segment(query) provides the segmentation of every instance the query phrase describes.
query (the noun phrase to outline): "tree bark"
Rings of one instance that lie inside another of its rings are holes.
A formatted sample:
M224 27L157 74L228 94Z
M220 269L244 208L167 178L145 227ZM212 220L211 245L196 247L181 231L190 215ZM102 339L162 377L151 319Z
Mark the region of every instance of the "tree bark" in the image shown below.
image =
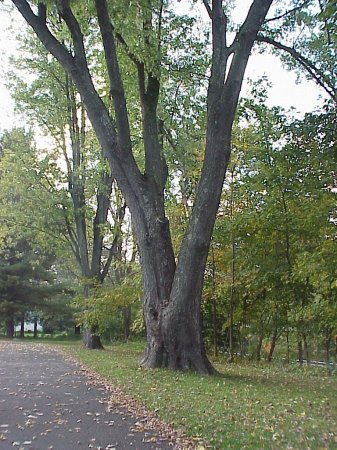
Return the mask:
M91 349L99 350L103 350L104 348L101 342L100 337L100 336L95 334L96 329L92 328L93 329L85 329L83 332L83 344L86 348Z
M15 338L14 337L15 329L14 319L12 318L10 318L6 320L6 338L11 339Z
M270 348L268 354L267 361L270 362L272 361L273 355L276 345L278 335L277 334L277 330L275 330L272 336L272 338Z
M261 335L258 336L258 341L256 349L256 361L261 361L261 353L263 341L263 336Z
M289 329L287 329L286 334L286 360L289 365L290 362L290 350L289 333Z
M308 343L307 336L304 332L303 334L303 341L304 353L307 365L311 364L310 363L309 348Z
M218 355L218 342L217 323L217 302L215 297L213 297L212 302L212 315L213 335L213 351L214 357L217 357Z
M298 348L298 360L301 366L302 364L303 366L303 348L302 337L300 336L298 336L298 340L297 344Z
M328 369L329 369L330 361L330 350L332 330L330 327L327 327L325 331L325 346L326 364Z
M23 339L25 334L24 327L25 323L25 320L24 315L21 319L20 324L20 339Z
M37 339L38 333L38 318L36 317L34 317L34 325L33 338L36 339Z
M131 305L124 307L122 313L123 311L123 328L124 340L127 342L130 336L131 318Z

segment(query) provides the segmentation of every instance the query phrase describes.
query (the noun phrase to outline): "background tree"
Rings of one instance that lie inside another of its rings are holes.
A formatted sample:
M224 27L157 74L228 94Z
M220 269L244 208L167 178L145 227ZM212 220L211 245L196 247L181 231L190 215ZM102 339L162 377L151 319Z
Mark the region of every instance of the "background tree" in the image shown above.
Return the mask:
M87 119L80 97L68 76L54 59L50 60L43 46L30 36L26 36L24 47L27 55L16 62L16 67L29 72L34 70L36 74L33 81L27 84L13 74L12 83L17 106L29 116L33 124L41 127L51 137L53 147L46 156L45 160L49 166L52 160L55 165L52 182L54 191L60 191L63 195L62 208L67 235L67 241L78 265L85 295L90 297L90 288L97 283L102 283L108 272L111 262L120 248L121 234L121 226L124 217L125 207L110 172L100 152L100 147L87 125ZM90 348L103 348L95 329L85 326L84 335L84 344ZM115 206L110 202L113 197L116 201ZM59 26L54 23L54 29Z
M12 236L7 236L6 242L2 245L1 252L0 275L0 306L1 316L5 318L6 328L6 338L14 338L14 326L16 320L24 321L24 317L28 312L44 306L47 298L63 289L54 283L55 275L50 269L52 264L51 256L30 248L29 243L22 240L15 242Z
M3 313L8 319L8 334L12 335L14 322L19 319L23 324L26 314L36 310L49 309L46 301L63 290L65 285L53 283L57 275L55 263L55 254L64 255L64 231L62 215L57 207L57 198L52 199L49 191L48 174L42 171L43 167L38 165L34 146L30 134L21 129L14 129L10 132L5 132L1 139L2 153L0 164L1 177L0 182L0 206L1 214L0 227L1 271L2 309Z
M222 280L222 299L219 303L218 316L227 326L230 313L231 269L232 255L230 237L235 234L236 306L234 316L236 340L240 342L240 335L243 328L246 335L256 340L255 354L257 359L261 358L263 340L268 338L268 360L272 358L277 339L283 334L288 338L290 332L297 339L300 361L308 347L310 335L318 336L322 332L331 338L333 327L317 326L321 316L313 305L317 303L316 287L309 280L316 268L319 280L319 265L312 264L308 261L321 261L321 248L334 248L336 235L335 214L336 197L334 179L335 155L333 150L335 139L334 115L330 112L318 114L309 114L302 120L290 120L279 108L270 110L263 105L247 102L243 111L250 124L248 128L244 123L244 117L239 118L243 129L234 151L237 158L234 180L235 196L234 221L229 221L223 212L231 210L220 208L212 244L223 254L216 259L217 280ZM325 273L330 299L334 296L333 270ZM233 199L230 188L224 191L222 205ZM332 255L327 258L326 270L335 259ZM334 310L332 306L326 317L334 318ZM329 318L325 324L331 323Z

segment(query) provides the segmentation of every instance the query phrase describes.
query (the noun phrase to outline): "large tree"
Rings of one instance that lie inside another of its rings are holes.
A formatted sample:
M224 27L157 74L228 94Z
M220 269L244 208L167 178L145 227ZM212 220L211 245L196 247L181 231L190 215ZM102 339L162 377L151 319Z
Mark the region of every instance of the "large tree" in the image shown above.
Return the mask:
M60 63L72 79L80 93L88 115L116 180L130 209L141 257L144 289L144 311L147 333L147 346L142 363L146 367L165 367L196 370L203 373L211 373L213 369L205 354L201 337L200 305L204 273L213 227L219 203L226 170L230 156L232 127L243 79L252 48L265 21L272 0L252 0L247 16L236 33L232 42L228 44L229 20L222 0L202 0L211 22L212 46L211 66L208 77L206 134L204 160L193 208L178 258L174 255L168 219L165 210L165 188L168 172L162 149L162 124L158 115L158 105L162 91L161 69L164 60L170 57L170 47L162 45L163 28L168 19L167 10L171 3L160 0L127 3L122 8L103 0L97 0L84 4L67 0L40 2L37 8L26 0L11 0L34 30L47 49ZM117 46L121 47L134 64L138 81L138 90L142 124L145 161L145 170L141 171L134 157L126 94ZM109 99L99 96L99 80L92 76L89 63L91 51L88 36L90 29L101 37L110 85ZM71 38L71 45L67 46L53 34L48 24L48 14L56 11Z

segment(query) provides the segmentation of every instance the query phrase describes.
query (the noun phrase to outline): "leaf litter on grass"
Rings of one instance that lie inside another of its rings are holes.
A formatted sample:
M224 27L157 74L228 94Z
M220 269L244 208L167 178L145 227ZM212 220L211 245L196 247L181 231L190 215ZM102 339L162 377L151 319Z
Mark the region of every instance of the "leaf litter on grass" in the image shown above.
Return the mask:
M155 416L177 428L185 431L196 449L197 443L208 442L211 447L217 449L270 448L275 449L291 448L298 449L337 448L336 435L337 411L331 406L337 403L337 381L335 376L326 377L324 372L296 369L273 365L221 364L216 367L224 375L219 377L205 377L189 373L177 373L167 370L158 370L150 371L138 368L137 352L131 343L128 347L120 345L112 347L114 351L106 350L104 357L73 347L71 351L78 358L103 375L108 383L119 386L121 402L128 394L131 407L134 401L146 406L148 410L156 411Z

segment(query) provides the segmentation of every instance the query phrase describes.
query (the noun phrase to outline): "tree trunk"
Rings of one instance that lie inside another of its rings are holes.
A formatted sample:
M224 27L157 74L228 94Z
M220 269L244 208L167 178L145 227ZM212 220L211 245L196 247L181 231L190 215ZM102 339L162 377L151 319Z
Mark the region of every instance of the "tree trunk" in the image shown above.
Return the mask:
M212 254L212 314L213 336L213 351L214 357L218 357L218 346L217 325L217 310L216 289L216 268L214 250L213 244L211 248Z
M83 334L83 340L82 338L83 345L89 349L93 349L100 350L104 349L104 348L101 342L100 335L96 334L97 330L97 326L94 326L90 328L84 325ZM85 284L84 289L84 295L87 299L88 298L90 294L90 290L91 286Z
M247 299L246 295L243 295L242 314L242 327L244 331L247 327ZM241 353L243 357L246 357L247 356L248 344L248 340L246 336L246 333L244 333L244 337L241 340Z
M303 345L301 336L298 336L298 340L297 344L298 348L298 360L301 366L302 364L303 366Z
M258 336L258 341L256 349L256 361L258 361L258 363L261 359L261 353L263 341L263 336L261 335Z
M37 339L38 333L38 318L36 317L34 317L34 327L33 338L36 339Z
M307 336L304 332L303 334L303 338L304 352L305 357L307 365L309 365L310 364L309 349L308 345Z
M286 337L286 350L287 348L286 355L286 360L289 365L290 361L290 348L289 335L289 331L287 328Z
M144 292L144 316L147 334L147 346L140 364L148 368L165 367L184 370L190 369L204 373L212 373L213 369L206 356L201 336L201 326L200 307L204 267L207 256L208 247L201 248L183 263L183 259L188 255L180 254L180 261L186 270L176 269L169 228L167 219L163 217L156 221L153 227L153 222L149 224L151 232L146 240L139 242L142 261Z
M104 349L99 336L95 334L95 330L93 330L85 329L83 333L83 343L85 347L89 349L102 350Z
M331 338L332 330L329 326L326 330L325 335L325 345L326 363L329 370L330 360L330 352Z
M14 319L12 318L6 320L6 338L11 339L15 338L14 337L15 329Z
M20 324L20 339L23 339L25 334L24 326L25 324L25 320L24 315L21 319Z
M230 308L230 316L229 335L229 362L233 362L234 360L234 348L233 323L233 306L232 297L231 295Z
M123 328L124 340L127 341L128 341L130 335L131 319L131 305L124 307L122 311L123 315Z
M270 348L268 354L267 361L270 362L272 361L272 359L276 344L277 340L277 330L275 330L272 336L272 338Z
M216 299L214 296L212 303L212 309L213 329L213 353L216 358L218 355L218 347L217 328L217 304Z
M232 362L234 361L234 338L233 334L234 330L234 313L235 291L236 287L235 256L235 240L234 233L232 227L231 236L231 275L230 298L230 315L229 338L229 361ZM234 179L234 166L231 173L231 183L230 206L230 216L231 228L232 224L234 215L234 187L233 183Z

